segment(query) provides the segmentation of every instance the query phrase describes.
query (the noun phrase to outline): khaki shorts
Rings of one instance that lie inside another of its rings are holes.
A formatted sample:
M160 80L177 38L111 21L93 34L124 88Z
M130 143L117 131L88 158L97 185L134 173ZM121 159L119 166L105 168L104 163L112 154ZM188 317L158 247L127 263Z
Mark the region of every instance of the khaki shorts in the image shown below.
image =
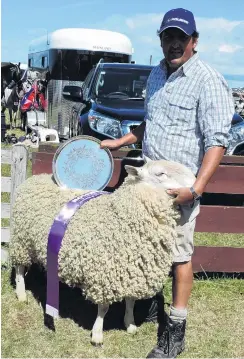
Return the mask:
M193 241L194 237L194 231L196 222L196 218L200 211L200 205L198 200L194 204L184 205L180 205L181 218L177 227L178 235L175 244L173 248L173 259L174 263L185 262L190 261L194 250L194 245Z

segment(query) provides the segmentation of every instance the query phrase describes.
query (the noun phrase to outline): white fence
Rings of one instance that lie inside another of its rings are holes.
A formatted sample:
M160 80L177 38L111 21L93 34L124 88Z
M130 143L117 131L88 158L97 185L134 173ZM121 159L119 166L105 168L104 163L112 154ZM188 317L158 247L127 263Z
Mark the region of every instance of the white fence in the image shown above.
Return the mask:
M1 164L11 164L11 177L1 177L1 192L5 192L10 193L10 203L1 203L1 218L10 218L10 225L11 227L11 217L12 207L15 199L16 193L16 188L26 179L27 173L28 151L24 145L20 144L15 144L11 150L7 150L3 149L1 152ZM2 227L1 230L1 244L10 242L10 227ZM2 263L6 262L8 257L8 253L7 248L1 246L1 259Z

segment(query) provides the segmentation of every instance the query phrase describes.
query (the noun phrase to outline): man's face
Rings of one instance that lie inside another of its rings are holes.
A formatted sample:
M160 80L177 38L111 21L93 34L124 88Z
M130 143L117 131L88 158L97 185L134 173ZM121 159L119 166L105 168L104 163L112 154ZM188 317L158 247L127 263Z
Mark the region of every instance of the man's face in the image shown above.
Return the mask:
M197 44L197 40L186 34L178 28L169 28L164 31L161 38L161 45L166 60L170 68L175 69L179 68L181 66L190 59L193 55L193 51Z

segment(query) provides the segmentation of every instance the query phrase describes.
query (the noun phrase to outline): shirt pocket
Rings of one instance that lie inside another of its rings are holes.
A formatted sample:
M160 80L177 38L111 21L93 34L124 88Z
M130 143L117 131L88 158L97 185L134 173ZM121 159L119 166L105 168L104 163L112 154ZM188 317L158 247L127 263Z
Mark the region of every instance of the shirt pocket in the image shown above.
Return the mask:
M172 123L176 124L175 123L179 121L183 124L184 123L188 123L192 121L195 117L196 113L196 100L193 96L178 94L174 94L174 96L171 96L168 100L168 120Z

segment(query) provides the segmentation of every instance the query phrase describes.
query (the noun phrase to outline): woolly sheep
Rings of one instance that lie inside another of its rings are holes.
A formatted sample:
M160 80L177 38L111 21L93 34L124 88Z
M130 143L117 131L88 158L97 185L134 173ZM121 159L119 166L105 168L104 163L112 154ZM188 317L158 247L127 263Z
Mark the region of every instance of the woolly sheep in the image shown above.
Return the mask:
M179 212L173 204L173 198L167 194L166 190L170 188L176 188L193 185L195 177L189 169L178 163L162 160L148 162L142 167L125 166L128 175L124 182L114 193L96 198L83 205L72 217L65 233L59 255L59 278L68 285L81 287L85 297L98 305L98 315L92 330L92 343L97 345L103 343L103 323L104 317L111 303L125 299L126 303L124 322L129 333L135 333L136 327L134 322L133 311L135 300L152 297L162 289L163 283L169 272L172 262L172 247L176 237L176 227ZM66 202L87 191L64 189L57 186L50 175L44 174L30 177L19 187L13 211L12 234L10 253L12 263L16 268L16 292L19 300L26 300L24 277L24 267L29 267L32 262L38 263L46 267L46 260L47 242L49 231L55 217Z

